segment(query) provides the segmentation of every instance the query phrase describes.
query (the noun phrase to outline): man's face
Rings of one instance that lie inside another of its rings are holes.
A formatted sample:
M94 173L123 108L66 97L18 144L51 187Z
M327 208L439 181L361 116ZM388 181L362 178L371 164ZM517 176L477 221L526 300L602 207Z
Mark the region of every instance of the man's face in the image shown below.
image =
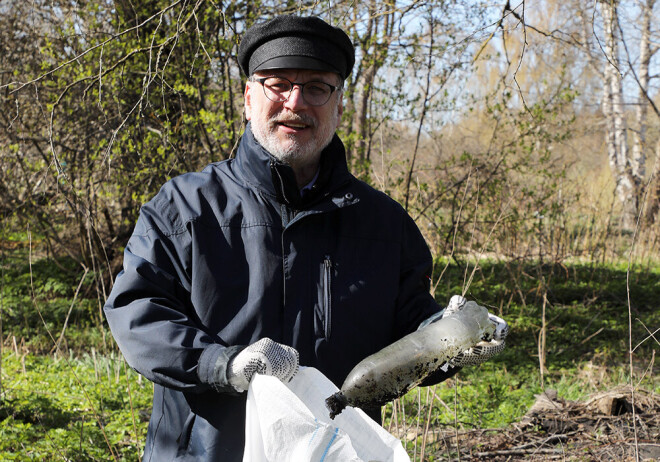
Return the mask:
M245 90L245 107L247 120L251 121L253 134L259 143L274 156L293 167L318 161L321 152L330 142L339 124L343 108L339 92L333 92L328 102L322 106L311 106L304 101L300 86L294 86L287 101L281 102L273 102L266 97L262 85L258 82L249 81ZM284 69L282 70L271 70L254 73L256 78L276 76L285 78L293 82L305 83L311 81L322 81L337 87L340 83L340 78L336 73L306 70Z

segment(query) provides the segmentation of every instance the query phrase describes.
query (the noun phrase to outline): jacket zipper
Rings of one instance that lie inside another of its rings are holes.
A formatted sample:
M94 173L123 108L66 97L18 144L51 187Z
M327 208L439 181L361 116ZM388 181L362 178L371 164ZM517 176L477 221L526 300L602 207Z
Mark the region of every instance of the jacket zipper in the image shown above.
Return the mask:
M323 267L324 268L323 281L323 292L324 314L324 322L325 338L329 340L331 333L331 298L332 262L329 256L325 255Z

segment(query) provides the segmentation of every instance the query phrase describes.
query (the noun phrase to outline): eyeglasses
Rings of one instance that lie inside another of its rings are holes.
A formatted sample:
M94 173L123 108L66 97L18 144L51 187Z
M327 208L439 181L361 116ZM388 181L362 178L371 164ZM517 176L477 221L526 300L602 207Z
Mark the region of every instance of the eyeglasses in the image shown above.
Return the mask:
M254 78L253 80L260 83L263 87L264 93L267 98L274 102L284 102L288 100L294 86L299 86L302 94L303 100L308 104L312 106L322 106L328 102L333 92L341 88L321 81L312 81L304 83L294 82L282 77L266 77L264 78Z

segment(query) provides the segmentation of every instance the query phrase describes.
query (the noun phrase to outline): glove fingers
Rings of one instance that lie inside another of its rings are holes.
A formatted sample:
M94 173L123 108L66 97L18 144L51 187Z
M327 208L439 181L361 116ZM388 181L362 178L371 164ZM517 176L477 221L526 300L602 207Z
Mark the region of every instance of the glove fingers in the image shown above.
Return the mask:
M229 365L228 379L231 385L239 391L247 390L250 382L256 373L273 376L285 382L290 381L298 371L299 365L299 355L296 349L273 341L269 338L263 338L246 348L233 359Z
M289 346L277 344L281 347L281 350L275 357L276 364L271 365L273 372L270 374L277 377L285 383L290 381L296 374L299 368L299 354L297 350Z
M249 382L256 373L267 375L272 375L272 368L271 364L265 354L259 353L255 353L253 357L249 359L247 363L244 367L243 374Z
M489 312L489 318L496 326L495 331L493 335L493 340L504 340L507 336L509 332L509 327L507 322L503 319Z
M461 310L465 305L467 301L463 296L459 295L455 295L451 297L451 298L445 311L445 315L451 315L451 314Z
M450 361L451 365L463 367L465 366L482 364L505 349L505 341L501 341L481 342L469 349L461 353Z

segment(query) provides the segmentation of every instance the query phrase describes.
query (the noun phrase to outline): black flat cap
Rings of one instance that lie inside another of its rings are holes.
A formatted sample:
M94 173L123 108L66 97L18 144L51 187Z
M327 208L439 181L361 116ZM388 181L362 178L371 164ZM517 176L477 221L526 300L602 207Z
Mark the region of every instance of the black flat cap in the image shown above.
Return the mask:
M317 17L303 17L291 15L283 15L263 23L257 24L247 30L239 46L238 57L240 66L245 75L250 76L256 71L261 70L288 68L318 70L338 73L344 79L351 73L355 60L355 52L352 43L347 35L342 29L334 27Z

